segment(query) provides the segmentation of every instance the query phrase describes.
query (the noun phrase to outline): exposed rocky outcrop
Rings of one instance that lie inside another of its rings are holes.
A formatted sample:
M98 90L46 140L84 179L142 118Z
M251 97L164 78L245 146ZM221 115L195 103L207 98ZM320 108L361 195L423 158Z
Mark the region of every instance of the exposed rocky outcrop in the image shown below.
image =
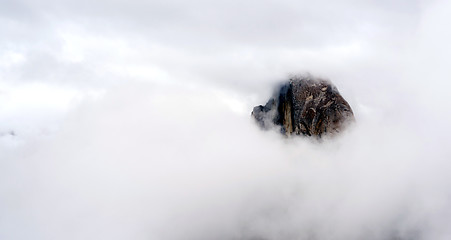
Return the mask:
M335 86L326 80L309 77L299 77L293 78L288 82L279 87L273 97L264 106L260 105L253 108L252 115L260 126L265 129L271 128L273 125L281 126L282 133L289 135L293 134L320 137L325 134L335 134L344 128L349 122L354 120L354 116L351 108L347 101L342 97Z

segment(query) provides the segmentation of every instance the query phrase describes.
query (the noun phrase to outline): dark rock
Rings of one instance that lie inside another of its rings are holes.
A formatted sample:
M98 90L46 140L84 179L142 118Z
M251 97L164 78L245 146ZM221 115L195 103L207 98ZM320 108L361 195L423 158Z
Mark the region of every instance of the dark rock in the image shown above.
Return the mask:
M335 86L327 80L313 78L314 77L299 77L293 78L288 82L279 87L273 97L269 99L265 106L260 105L253 108L252 115L263 129L268 129L275 125L281 127L282 133L289 135L293 134L320 137L325 134L333 134L338 132L344 128L349 121L354 121L354 116L351 107L347 102L340 94Z

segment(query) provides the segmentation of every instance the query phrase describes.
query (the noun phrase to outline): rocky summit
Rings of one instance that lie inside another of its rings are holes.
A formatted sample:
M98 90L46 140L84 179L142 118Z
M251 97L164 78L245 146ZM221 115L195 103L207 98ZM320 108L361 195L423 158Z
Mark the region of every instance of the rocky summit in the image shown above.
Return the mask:
M337 88L329 80L317 79L310 76L306 77L296 77L291 79L286 83L277 88L275 94L268 101L265 105L260 105L253 108L252 115L260 126L266 130L275 126L280 126L283 134L290 135L294 134L298 135L313 136L321 137L326 134L335 134L341 131L349 122L354 121L353 111L348 103L340 94Z

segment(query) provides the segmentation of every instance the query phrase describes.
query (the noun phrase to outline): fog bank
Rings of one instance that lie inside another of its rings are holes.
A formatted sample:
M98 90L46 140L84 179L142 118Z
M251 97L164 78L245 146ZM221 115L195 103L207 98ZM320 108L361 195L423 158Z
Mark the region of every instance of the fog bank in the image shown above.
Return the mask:
M2 161L1 188L2 193L0 235L5 239L256 239L445 239L449 237L450 204L449 151L440 144L435 136L417 130L405 120L410 115L402 114L391 118L361 111L356 124L337 138L319 142L306 138L284 138L276 131L263 132L256 126L248 114L239 114L217 94L197 89L155 87L144 83L109 92L104 99L85 103L69 115L58 134L39 142L22 146L18 149L2 149L7 159Z
M444 26L449 22L451 6L448 1L343 1L339 2L285 1L242 2L228 1L118 1L6 1L0 11L0 130L0 239L44 239L261 240L447 240L451 238L451 186L450 168L451 105L448 98L450 69L449 64L451 33ZM357 123L335 138L318 141L307 138L285 138L276 131L261 131L249 116L252 108L267 101L276 84L290 75L307 72L331 80L353 109Z

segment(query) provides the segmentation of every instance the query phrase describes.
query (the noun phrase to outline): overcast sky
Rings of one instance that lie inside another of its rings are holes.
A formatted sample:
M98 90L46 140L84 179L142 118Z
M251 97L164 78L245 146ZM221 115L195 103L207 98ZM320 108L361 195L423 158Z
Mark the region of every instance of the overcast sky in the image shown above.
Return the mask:
M0 218L0 239L43 239L262 240L317 239L444 240L451 238L451 186L450 169L451 103L448 97L451 85L449 64L451 35L448 25L451 20L451 2L446 0L278 1L230 1L58 0L0 0ZM249 118L254 105L264 104L272 93L274 85L292 75L306 73L331 80L350 104L356 116L356 124L338 138L319 143L303 138L284 139L274 132L261 132Z
M446 1L211 1L15 1L3 0L1 10L0 63L2 108L15 108L15 112L1 112L11 115L30 106L39 106L39 111L58 111L74 99L79 99L87 95L98 95L102 90L134 81L142 81L160 84L178 84L219 87L245 98L250 96L262 101L269 92L271 83L282 80L290 74L309 72L315 75L330 78L346 93L353 91L351 98L379 94L379 89L373 91L373 85L381 86L395 82L402 84L410 77L408 71L416 70L413 75L418 75L418 68L446 68L446 46L449 34L443 32L449 6ZM35 90L32 95L22 88ZM425 59L436 59L437 64Z

